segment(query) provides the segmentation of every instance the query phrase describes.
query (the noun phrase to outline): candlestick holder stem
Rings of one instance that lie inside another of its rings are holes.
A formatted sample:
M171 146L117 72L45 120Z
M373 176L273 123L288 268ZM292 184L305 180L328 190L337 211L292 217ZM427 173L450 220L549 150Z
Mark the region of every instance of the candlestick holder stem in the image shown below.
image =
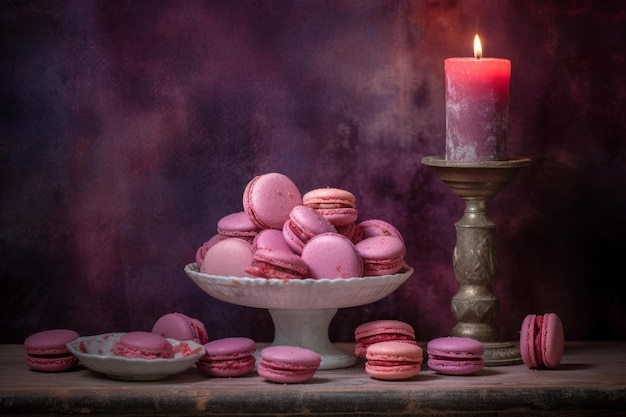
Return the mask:
M469 337L481 341L485 346L485 362L487 366L506 365L521 363L518 343L500 342L496 321L499 311L499 299L491 292L491 282L497 269L497 256L495 240L496 225L489 219L487 205L489 200L514 178L521 169L530 164L530 159L523 158L500 161L462 162L448 161L441 157L430 156L422 158L422 163L430 167L435 173L454 193L465 201L465 210L462 218L455 223L457 241L453 253L453 268L456 279L460 285L458 291L451 300L451 310L457 322L450 332L451 336Z

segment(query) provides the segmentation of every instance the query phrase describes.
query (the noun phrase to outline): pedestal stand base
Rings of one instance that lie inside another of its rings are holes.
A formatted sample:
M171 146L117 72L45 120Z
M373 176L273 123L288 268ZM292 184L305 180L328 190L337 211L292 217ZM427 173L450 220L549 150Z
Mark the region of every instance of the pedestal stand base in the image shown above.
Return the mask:
M421 159L424 164L431 167L435 173L454 193L465 201L464 216L455 224L457 239L453 254L453 266L455 277L460 285L457 294L452 298L451 307L453 314L457 321L451 332L451 336L470 337L482 342L485 348L484 358L486 366L496 366L518 364L522 362L518 345L510 342L499 343L494 341L499 340L496 322L499 311L499 300L491 291L491 281L495 275L497 263L495 225L488 216L487 204L499 191L514 179L518 172L531 163L529 158L513 158L501 161L460 162L446 160L442 157L432 156Z
M318 353L322 359L319 369L335 369L353 366L358 361L353 353L344 351L336 347L330 342L328 334L329 326L338 309L332 308L330 309L312 309L308 310L286 309L269 309L275 328L274 339L272 345L286 345L297 346L309 349Z
M501 342L499 343L483 343L485 350L484 354L485 366L496 366L517 365L522 363L519 346L517 343L509 342Z

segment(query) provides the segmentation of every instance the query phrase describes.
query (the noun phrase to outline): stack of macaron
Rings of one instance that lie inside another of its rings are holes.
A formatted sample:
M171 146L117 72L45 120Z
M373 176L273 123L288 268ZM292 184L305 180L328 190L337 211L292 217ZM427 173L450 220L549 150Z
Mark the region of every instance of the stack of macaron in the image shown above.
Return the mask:
M411 378L419 374L423 358L423 349L416 343L414 329L410 324L397 320L386 319L367 322L360 325L356 328L354 334L356 342L354 349L356 357L366 358L365 372L373 378L383 380L402 380Z
M274 172L255 176L245 187L240 211L226 215L218 221L217 232L196 250L196 263L200 272L212 275L241 277L246 276L285 279L312 278L345 278L365 276L376 276L398 273L405 265L406 250L403 238L397 228L384 220L368 219L359 222L356 198L350 191L331 187L317 188L302 194L294 182L284 174Z
M354 347L355 355L361 358L365 358L369 346L376 343L391 341L396 341L416 345L414 328L410 324L398 320L384 319L382 320L376 320L364 323L360 325L355 329L354 334L356 342Z

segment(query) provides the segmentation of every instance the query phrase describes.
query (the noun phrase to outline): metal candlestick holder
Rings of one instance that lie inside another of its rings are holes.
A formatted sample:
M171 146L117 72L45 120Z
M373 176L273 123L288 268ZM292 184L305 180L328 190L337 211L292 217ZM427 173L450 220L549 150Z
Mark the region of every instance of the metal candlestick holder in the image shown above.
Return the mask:
M487 366L493 366L517 364L522 363L518 343L499 341L499 335L495 322L499 312L499 299L492 293L490 283L496 271L497 261L495 239L495 224L488 218L487 203L525 167L531 164L531 159L522 158L499 161L464 162L448 161L438 156L429 156L422 159L422 163L430 167L435 173L454 193L465 201L466 205L463 217L455 224L457 240L453 255L453 265L455 276L460 285L458 292L452 299L451 308L457 323L450 332L451 336L469 337L481 341L485 347L484 359Z

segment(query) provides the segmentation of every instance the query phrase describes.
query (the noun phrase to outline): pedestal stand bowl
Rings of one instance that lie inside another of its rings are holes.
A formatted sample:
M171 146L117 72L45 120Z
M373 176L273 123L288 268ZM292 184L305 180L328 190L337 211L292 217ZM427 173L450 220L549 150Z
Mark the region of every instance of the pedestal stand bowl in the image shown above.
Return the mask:
M349 367L357 363L354 354L337 348L330 342L328 334L329 325L339 308L351 307L368 304L380 300L394 291L412 275L414 270L407 266L398 273L393 275L358 277L343 279L300 279L286 280L249 277L231 277L217 276L200 273L196 263L191 263L185 266L185 272L199 287L214 298L237 305L268 309L274 324L274 337L272 345L293 345L313 350L322 356L321 369L333 369Z

